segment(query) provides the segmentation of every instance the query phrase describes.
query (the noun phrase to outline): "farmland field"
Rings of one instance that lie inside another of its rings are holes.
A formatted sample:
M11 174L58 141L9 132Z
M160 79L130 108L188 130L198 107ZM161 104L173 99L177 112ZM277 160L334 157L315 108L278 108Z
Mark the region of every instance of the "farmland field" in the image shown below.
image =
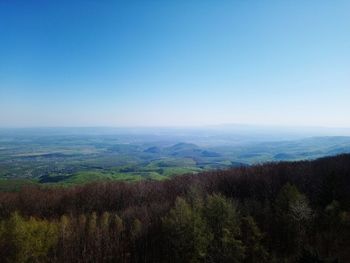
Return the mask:
M280 139L270 138L262 138L258 140L248 135L244 137L211 133L210 136L202 135L193 136L190 132L178 134L155 134L143 132L132 134L126 132L104 133L100 131L93 133L79 131L74 133L70 130L66 131L46 130L33 131L13 130L1 130L0 135L0 189L15 189L27 184L64 185L71 185L103 180L120 180L127 181L150 180L163 180L176 175L219 169L225 169L238 166L275 161L292 161L306 159L314 159L324 156L350 152L350 137L316 137Z

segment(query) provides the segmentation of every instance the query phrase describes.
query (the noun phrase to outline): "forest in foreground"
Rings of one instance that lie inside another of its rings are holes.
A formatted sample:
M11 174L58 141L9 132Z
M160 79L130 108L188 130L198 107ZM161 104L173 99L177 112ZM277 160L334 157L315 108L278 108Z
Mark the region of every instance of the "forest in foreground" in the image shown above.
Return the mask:
M286 262L350 262L350 155L337 156L310 161L272 163L178 176L165 181L115 182L97 182L80 186L60 187L27 186L16 192L0 192L0 262L183 262Z

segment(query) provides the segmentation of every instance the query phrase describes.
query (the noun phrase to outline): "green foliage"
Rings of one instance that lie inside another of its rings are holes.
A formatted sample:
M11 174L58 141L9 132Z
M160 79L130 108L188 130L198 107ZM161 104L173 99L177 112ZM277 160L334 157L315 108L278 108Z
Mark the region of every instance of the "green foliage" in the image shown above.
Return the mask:
M7 191L5 192L12 191L18 191L22 189L22 188L26 186L35 185L39 183L34 179L8 179L0 178L0 192L3 191Z
M263 234L262 234L253 217L247 216L242 218L241 223L241 238L244 245L246 249L246 255L245 262L248 263L260 262L261 263L268 262L269 258L268 257L268 253L262 243L263 238Z
M206 225L200 213L194 209L182 198L177 198L175 206L163 220L163 225L168 243L169 256L174 258L175 262L197 262L206 257L208 246L211 239L210 233L208 233Z
M111 220L110 225L113 233L117 236L121 234L124 230L124 227L122 219L117 215L115 215L111 217Z
M10 252L4 260L7 262L19 262L23 263L28 262L45 262L47 256L51 249L52 249L56 246L58 239L58 227L56 223L49 222L46 220L41 220L30 217L29 219L25 219L17 213L13 213L9 219L1 223L3 230L1 233L2 246L5 246Z
M131 237L132 239L136 239L140 234L142 230L142 224L140 220L138 219L134 219L132 224L131 231Z
M97 227L97 215L94 211L88 218L88 227L87 232L88 230L88 235L92 238L96 237Z
M110 218L111 216L109 212L104 212L101 217L100 220L100 226L103 231L108 231L109 226L110 222Z
M209 262L242 262L244 255L244 247L242 242L238 239L240 234L239 217L235 206L228 200L220 195L213 195L208 197L204 205L194 189L190 194L192 206L187 203L184 199L178 198L176 201L175 206L163 220L163 224L166 236L169 243L167 248L170 248L170 255L176 259L176 262L197 262L203 260Z
M283 186L279 193L275 203L276 221L278 231L276 240L279 251L283 255L293 257L298 257L302 250L308 228L307 229L308 224L312 218L312 211L306 196L300 193L297 187L288 183Z
M317 233L319 237L321 247L323 247L324 255L325 257L329 257L333 254L337 254L345 258L350 258L350 251L347 249L343 249L350 244L350 211L344 211L343 208L338 201L334 200L326 206L323 212L323 218L319 222L318 229Z
M204 212L208 227L213 237L212 241L210 242L209 253L209 259L213 262L241 262L244 257L244 247L242 243L238 238L240 233L239 218L236 208L231 202L221 195L214 194L208 197Z
M32 184L62 185L68 186L98 181L121 180L125 181L154 180L162 180L177 175L188 173L196 173L211 169L225 169L236 165L251 164L273 161L285 161L307 159L313 159L328 155L332 155L349 151L350 137L339 137L311 138L298 141L282 142L262 142L256 143L255 139L232 145L232 141L225 136L221 138L208 136L202 137L186 136L173 134L174 138L169 141L159 140L149 141L149 137L141 134L124 137L117 135L113 137L101 135L90 136L82 135L62 135L46 134L45 139L29 134L20 134L16 135L12 134L3 134L0 143L0 191L17 191L25 185ZM334 179L332 174L330 183L325 182L325 186L329 191L324 193L323 206L335 199L340 201L340 197L334 196L337 185L330 184ZM177 143L177 140L193 141L193 143ZM221 146L224 142L228 142L226 146Z
M133 184L121 183L99 183L73 188L46 188L33 187L25 188L18 192L0 193L0 262L65 262L69 263L114 262L118 263L151 262L157 263L198 262L208 263L225 262L259 263L350 262L350 252L348 248L350 243L349 176L350 155L308 162L272 164L206 173L196 176L192 175L177 177L165 182L142 182ZM324 187L330 174L339 175L332 179L335 183L329 187ZM24 217L14 211L22 211ZM302 194L298 189L306 191Z

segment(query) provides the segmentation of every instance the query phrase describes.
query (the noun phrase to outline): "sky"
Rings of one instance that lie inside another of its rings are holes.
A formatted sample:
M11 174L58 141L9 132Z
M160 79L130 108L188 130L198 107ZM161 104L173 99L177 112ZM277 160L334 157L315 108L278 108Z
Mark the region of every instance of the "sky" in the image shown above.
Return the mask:
M344 127L350 127L350 1L297 0L285 1L243 1L171 0L129 1L93 0L30 1L0 0L0 127L117 126L193 126L238 123L261 125Z

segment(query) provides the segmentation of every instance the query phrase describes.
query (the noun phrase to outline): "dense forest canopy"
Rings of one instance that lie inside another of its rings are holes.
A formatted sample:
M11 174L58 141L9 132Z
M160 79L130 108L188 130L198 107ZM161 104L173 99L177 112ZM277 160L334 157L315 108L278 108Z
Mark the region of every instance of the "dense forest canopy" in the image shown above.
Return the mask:
M273 163L191 175L178 176L166 181L145 181L130 183L119 182L97 183L68 188L26 187L18 192L0 192L0 234L1 258L3 262L349 262L350 224L350 154L310 161Z

